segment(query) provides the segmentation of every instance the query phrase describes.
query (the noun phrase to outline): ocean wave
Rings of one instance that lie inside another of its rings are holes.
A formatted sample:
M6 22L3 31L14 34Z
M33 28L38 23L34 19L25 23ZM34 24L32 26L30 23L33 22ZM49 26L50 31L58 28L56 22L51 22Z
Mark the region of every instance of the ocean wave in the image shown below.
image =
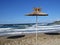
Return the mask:
M20 29L20 28L17 29L17 28L0 28L0 36L2 36L2 35L15 35L15 34L22 34L22 33L36 33L36 29L37 29L37 33L47 33L47 32L60 32L60 25L51 25L51 26L39 26L36 28L36 26L33 25L33 26L30 27L26 27L26 28ZM38 28L38 29L37 28Z
M22 29L10 28L0 28L0 32L5 31L19 31L23 30L21 31L32 30L36 30L36 28L35 26L31 26L33 27L29 27ZM60 29L60 25L54 25L50 26L39 26L37 27L39 31L40 30L51 30L56 29L56 30Z

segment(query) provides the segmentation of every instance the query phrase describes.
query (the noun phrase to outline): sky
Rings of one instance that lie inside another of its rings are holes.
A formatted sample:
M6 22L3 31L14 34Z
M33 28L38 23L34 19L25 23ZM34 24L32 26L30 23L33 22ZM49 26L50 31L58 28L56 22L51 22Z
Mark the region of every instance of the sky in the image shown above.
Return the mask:
M0 24L14 24L18 23L16 24L21 23L35 23L36 21L34 20L36 20L35 16L31 17L33 16L28 17L30 16L24 16L28 13L29 13L33 12L33 8L41 8L42 12L47 13L48 13L48 16L40 16L38 17L39 21L38 19L39 24L41 22L51 22L60 20L60 0L0 0Z

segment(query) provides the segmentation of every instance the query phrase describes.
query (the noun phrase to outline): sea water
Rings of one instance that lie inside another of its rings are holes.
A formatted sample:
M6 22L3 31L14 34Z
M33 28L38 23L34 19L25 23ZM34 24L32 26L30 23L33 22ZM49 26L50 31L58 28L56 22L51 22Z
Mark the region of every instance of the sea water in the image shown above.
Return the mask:
M36 33L36 24L4 24L2 25L1 23L0 28L0 36L11 35L17 35L27 33ZM48 33L51 32L49 33L54 32L60 32L60 25L41 25L39 24L37 28L37 33Z

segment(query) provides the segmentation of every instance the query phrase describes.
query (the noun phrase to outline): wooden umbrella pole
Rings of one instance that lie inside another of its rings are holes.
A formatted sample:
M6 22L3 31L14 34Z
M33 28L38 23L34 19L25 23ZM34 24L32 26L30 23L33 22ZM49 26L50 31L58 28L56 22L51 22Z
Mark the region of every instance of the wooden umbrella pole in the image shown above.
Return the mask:
M36 45L37 45L37 32L38 26L37 28L38 24L38 16L36 16Z

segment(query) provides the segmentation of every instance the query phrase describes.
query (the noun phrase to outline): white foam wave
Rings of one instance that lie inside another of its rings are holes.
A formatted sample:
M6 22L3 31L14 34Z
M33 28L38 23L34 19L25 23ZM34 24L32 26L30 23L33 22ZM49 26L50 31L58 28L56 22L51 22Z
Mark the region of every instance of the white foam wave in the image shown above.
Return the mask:
M32 27L34 26L23 29L19 29L7 28L0 28L0 32L5 31L19 31L23 30L21 31L32 30L36 30L36 27ZM50 26L38 26L38 30L55 30L53 29L57 30L60 29L60 25L54 25Z
M25 33L36 33L36 27L35 26L31 26L33 27L29 27L24 29L19 29L7 28L0 28L0 36L3 35L12 35ZM38 26L38 30L37 31L38 33L42 33L53 32L60 32L60 25L53 25L51 26ZM4 33L1 33L2 32Z

